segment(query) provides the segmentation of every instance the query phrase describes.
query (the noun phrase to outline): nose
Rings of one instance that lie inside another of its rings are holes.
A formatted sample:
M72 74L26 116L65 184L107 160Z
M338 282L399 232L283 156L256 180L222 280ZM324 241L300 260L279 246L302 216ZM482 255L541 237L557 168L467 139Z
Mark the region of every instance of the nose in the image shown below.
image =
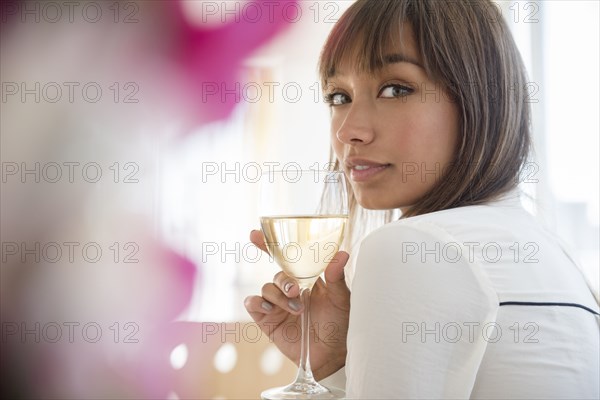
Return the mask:
M374 113L366 104L362 104L358 102L353 102L347 112L343 115L339 117L341 122L338 126L336 133L336 136L339 141L345 144L352 145L363 145L372 142L374 138L374 127L372 123L372 118L374 118Z

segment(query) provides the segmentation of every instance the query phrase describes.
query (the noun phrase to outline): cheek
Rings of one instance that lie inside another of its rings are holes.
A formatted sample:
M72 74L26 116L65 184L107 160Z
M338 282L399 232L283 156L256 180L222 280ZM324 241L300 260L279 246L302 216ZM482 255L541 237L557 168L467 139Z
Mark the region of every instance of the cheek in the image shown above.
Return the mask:
M337 136L338 128L339 125L336 123L335 118L332 117L332 118L330 126L331 127L330 134L330 138L332 147L335 154L338 159L340 159L343 154L343 143L339 140Z
M407 125L410 133L407 137L397 139L399 146L405 146L412 149L411 155L414 161L438 163L445 164L451 161L455 151L458 134L458 112L454 104L441 102L433 104L429 107L425 107L417 112L413 113Z
M334 132L333 134L333 131L330 137L332 147L335 154L339 159L342 147L341 143L337 138Z
M459 122L458 111L455 104L447 103L443 110L440 114L440 118L436 119L435 131L438 132L436 139L439 143L437 146L438 153L441 161L446 164L452 161L456 152L456 147L459 135Z

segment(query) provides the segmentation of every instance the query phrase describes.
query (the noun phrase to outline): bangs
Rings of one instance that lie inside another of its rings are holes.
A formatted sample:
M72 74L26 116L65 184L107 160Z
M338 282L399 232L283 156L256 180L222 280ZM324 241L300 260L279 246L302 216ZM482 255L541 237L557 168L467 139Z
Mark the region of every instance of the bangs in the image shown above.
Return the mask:
M386 0L364 2L364 0L357 0L343 15L333 28L323 48L319 62L319 74L321 81L324 86L329 78L336 74L336 70L344 63L352 66L356 72L372 74L384 65L385 55L389 53L390 49L395 49L402 45L401 36L404 21L407 21L406 1Z

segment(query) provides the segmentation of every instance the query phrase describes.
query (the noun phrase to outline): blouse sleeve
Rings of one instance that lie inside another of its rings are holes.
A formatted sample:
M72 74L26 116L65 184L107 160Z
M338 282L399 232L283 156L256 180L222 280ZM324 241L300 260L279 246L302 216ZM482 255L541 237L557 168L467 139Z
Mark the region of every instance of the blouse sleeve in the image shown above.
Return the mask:
M492 338L498 306L498 297L476 261L472 260L465 245L454 240L447 232L433 224L425 222L408 224L404 221L389 224L372 233L363 241L359 250L352 290L346 371L346 393L348 398L437 398L469 398L488 341Z

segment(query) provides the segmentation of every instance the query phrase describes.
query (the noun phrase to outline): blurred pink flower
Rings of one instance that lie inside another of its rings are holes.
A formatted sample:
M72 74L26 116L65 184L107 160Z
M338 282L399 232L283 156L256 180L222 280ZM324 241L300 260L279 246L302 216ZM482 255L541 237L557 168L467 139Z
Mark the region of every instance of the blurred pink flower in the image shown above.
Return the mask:
M165 17L170 21L169 25L171 30L167 44L160 48L166 52L160 55L170 61L171 68L165 71L166 82L173 86L185 113L187 122L192 126L227 118L239 101L241 89L245 83L240 81L239 73L242 62L258 48L284 29L293 21L285 10L299 8L296 0L281 0L275 1L255 0L244 5L245 9L261 10L255 20L243 16L231 22L211 27L193 24L185 15L181 0L170 2L162 2L165 9Z
M64 337L56 342L33 340L31 334L24 338L17 330L3 343L0 370L3 397L102 398L166 398L176 376L165 355L187 333L172 324L190 302L199 268L150 234L146 223L139 224L139 215L131 212L117 190L101 186L71 185L22 185L16 181L9 187L3 186L3 234L15 242L62 242L76 239L81 242L104 239L104 243L135 241L141 248L137 265L112 262L108 249L101 263L42 263L16 258L2 266L2 324L10 329L32 328L37 323L59 325L67 336L65 322L96 323L103 329L102 342L82 340L81 325L73 342ZM13 16L2 23L3 76L20 81L45 79L71 81L105 80L107 86L116 81L127 82L134 78L140 89L141 111L108 101L113 107L95 108L87 104L50 106L14 101L2 107L12 107L3 121L3 143L16 161L38 160L115 160L126 154L134 159L148 150L123 133L147 122L142 117L144 112L165 109L167 118L177 118L183 122L183 132L210 122L227 118L238 103L242 85L239 74L244 60L291 22L282 10L290 5L297 6L297 0L254 0L243 4L262 10L262 17L255 21L245 18L215 27L196 25L186 17L182 0L134 2L142 11L137 25L114 24L109 17L98 23L31 24ZM126 334L125 324L132 321L138 327L137 342L114 341L112 328L117 321L119 333ZM153 134L160 133L157 123L148 130Z

